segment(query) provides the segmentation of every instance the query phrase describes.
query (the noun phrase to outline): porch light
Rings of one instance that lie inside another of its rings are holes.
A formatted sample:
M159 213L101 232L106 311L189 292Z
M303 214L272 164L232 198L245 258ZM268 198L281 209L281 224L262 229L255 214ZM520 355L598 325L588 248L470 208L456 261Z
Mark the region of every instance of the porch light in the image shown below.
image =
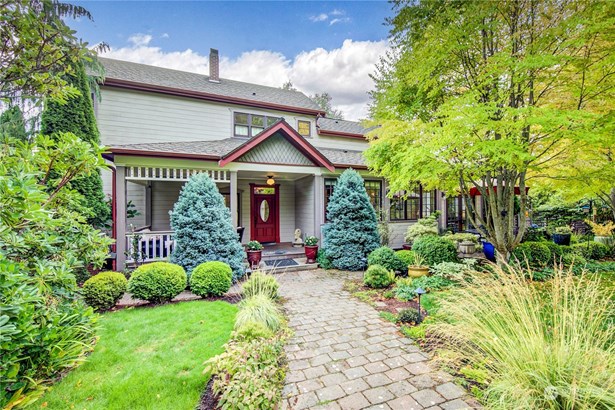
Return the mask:
M275 179L274 181L273 175L268 175L267 178L266 184L272 186L275 184Z

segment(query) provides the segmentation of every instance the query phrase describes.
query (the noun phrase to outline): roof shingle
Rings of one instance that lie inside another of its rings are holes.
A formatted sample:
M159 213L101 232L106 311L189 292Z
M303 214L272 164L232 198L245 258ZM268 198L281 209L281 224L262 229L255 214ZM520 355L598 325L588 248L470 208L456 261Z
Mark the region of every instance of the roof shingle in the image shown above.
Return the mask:
M322 117L317 119L317 125L320 132L338 132L342 133L358 135L362 136L376 127L364 128L360 122Z

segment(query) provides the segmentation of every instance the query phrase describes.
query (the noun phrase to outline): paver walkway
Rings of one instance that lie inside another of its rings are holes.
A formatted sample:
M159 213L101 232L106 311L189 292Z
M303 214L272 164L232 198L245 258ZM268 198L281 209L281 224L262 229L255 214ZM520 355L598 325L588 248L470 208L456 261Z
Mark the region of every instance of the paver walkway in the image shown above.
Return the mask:
M349 293L342 290L343 280L360 274L333 274L320 270L280 274L279 279L281 285L280 294L287 299L285 305L289 318L289 322L295 333L287 346L289 365L284 392L283 409L398 409L408 410L429 409L463 409L474 408L468 404L465 390L451 382L451 375L437 371L430 365L428 356L420 351L413 341L402 336L395 325L380 318L377 311L367 304L353 298Z

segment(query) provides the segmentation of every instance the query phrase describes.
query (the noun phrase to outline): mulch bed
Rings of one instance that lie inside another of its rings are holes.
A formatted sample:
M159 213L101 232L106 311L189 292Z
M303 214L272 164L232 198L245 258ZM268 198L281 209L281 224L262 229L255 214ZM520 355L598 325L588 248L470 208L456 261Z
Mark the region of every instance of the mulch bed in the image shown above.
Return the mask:
M370 297L376 310L384 312L388 312L397 315L400 310L412 308L418 309L418 302L414 300L408 301L403 301L396 298L385 298L384 293L391 289L378 289L376 290L365 286L361 280L353 280L352 282L357 286L355 292L377 292ZM421 314L426 316L427 312L423 309L421 309Z
M196 408L196 410L210 410L218 408L218 398L213 392L213 378L211 378L201 396L199 403Z

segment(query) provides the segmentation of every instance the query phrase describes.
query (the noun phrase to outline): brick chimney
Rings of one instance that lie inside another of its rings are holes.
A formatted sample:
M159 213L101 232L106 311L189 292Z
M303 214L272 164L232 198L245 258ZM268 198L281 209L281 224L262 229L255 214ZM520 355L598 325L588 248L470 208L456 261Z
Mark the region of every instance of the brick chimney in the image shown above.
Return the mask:
M209 58L209 68L210 72L209 79L210 82L218 83L220 82L219 73L219 54L217 49L211 48Z

